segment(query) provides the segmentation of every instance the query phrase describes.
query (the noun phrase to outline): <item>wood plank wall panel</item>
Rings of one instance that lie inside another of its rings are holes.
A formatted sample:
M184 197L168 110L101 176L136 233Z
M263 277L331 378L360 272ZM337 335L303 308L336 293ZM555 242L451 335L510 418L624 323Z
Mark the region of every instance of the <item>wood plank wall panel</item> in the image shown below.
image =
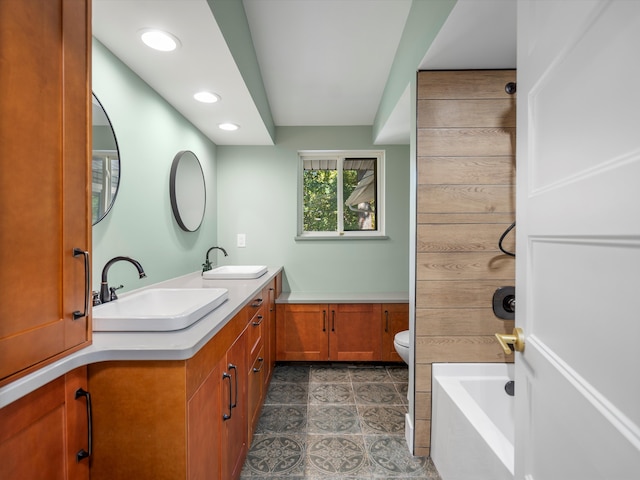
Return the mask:
M478 213L511 212L515 210L515 198L512 193L513 187L506 185L418 185L418 212L423 213Z
M421 117L421 127L442 129L448 127L458 128L463 127L475 128L478 124L484 127L515 127L515 117L510 114L512 106L510 99L506 98L501 100L497 99L447 100L418 100L417 114Z
M417 230L420 241L417 245L418 252L440 252L445 251L458 252L495 251L494 242L504 231L503 224L484 224L470 224L418 225ZM515 244L512 235L505 237L504 247L508 249L513 250Z
M511 332L514 322L497 319L492 310L492 295L499 286L515 285L515 260L498 250L498 239L515 217L515 97L504 92L506 83L516 80L514 70L490 70L486 71L448 71L418 72L417 112L418 116L417 169L416 344L415 455L430 455L431 395L431 364L439 362L506 362L514 360L505 356L494 337L495 332ZM511 251L515 248L514 235L510 234L503 245Z
M477 157L442 157L430 156L418 158L418 180L420 185L459 184L494 184L507 185L515 183L515 168L510 168L515 165L515 156Z

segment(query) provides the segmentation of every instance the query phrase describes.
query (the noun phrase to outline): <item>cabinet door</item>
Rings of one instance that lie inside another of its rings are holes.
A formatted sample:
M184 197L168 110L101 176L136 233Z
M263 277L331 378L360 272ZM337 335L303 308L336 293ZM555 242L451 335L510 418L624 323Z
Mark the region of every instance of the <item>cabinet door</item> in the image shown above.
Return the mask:
M248 386L247 390L248 414L248 441L250 441L258 421L261 410L264 393L264 379L266 368L264 356L264 345L254 356L251 360L248 372Z
M89 478L89 458L77 461L76 456L79 451L88 448L88 433L86 401L85 397L76 400L75 392L80 388L86 391L86 367L82 367L55 380L0 410L0 478L10 480L31 480L50 479L81 480Z
M265 365L264 380L264 391L266 392L270 380L275 366L276 356L276 306L275 302L276 298L276 279L273 279L266 288L268 302L267 305L267 321L264 330L264 361Z
M93 397L93 421L94 450L91 462L91 480L181 480L186 478L187 466L187 403L186 388L187 374L184 361L113 361L96 363L89 366L89 383Z
M247 418L248 412L247 395L246 329L243 334L239 336L227 352L220 377L222 382L222 440L221 448L222 454L222 479L238 479L247 453Z
M330 304L330 335L329 339L330 359L338 361L377 361L381 359L381 349L380 320L381 304L366 304Z
M328 304L288 304L279 306L276 318L276 337L277 360L284 361L325 361L329 359L328 340L328 325L329 319Z
M220 454L221 444L220 440L221 418L220 412L222 408L221 399L221 387L218 368L214 368L195 393L188 401L187 409L188 435L187 439L188 471L187 478L191 480L220 480L221 459Z
M409 308L408 304L382 304L382 361L394 361L401 362L403 361L396 351L394 345L394 337L398 332L409 329Z
M0 1L0 142L3 158L0 164L0 203L3 212L0 216L0 286L0 384L16 379L12 375L45 361L85 345L90 338L91 328L87 310L88 264L83 254L74 257L74 247L88 253L91 245L89 200L90 182L90 139L88 123L90 116L90 0L85 0ZM74 311L84 315L74 319Z

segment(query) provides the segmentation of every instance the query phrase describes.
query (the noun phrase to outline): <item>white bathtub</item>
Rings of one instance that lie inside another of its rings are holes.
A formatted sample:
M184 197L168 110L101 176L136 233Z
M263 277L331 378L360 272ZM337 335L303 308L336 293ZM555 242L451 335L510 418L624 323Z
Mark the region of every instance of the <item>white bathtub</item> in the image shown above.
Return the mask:
M514 397L507 395L504 388L507 381L514 379L514 364L433 364L431 457L443 480L514 480Z

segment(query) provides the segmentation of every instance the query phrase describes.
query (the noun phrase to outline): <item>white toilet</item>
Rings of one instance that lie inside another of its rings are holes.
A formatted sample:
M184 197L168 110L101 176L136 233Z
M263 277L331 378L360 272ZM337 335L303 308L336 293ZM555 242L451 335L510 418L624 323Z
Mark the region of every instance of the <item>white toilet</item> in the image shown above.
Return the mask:
M400 332L395 335L394 340L394 347L396 351L405 363L409 364L410 338L410 334L409 330L405 330Z

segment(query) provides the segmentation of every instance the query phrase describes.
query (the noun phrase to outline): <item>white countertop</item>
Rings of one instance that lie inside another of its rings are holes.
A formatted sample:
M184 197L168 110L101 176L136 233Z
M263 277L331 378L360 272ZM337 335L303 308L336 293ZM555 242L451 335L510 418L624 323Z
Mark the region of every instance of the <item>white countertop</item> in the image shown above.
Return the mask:
M256 279L248 280L206 280L197 272L165 281L145 288L228 288L228 299L216 309L189 327L182 330L162 332L93 332L92 344L30 374L0 388L0 408L7 405L66 373L78 367L103 361L122 360L184 360L192 357L201 348L234 317L251 298L259 293L265 285L281 271L282 267L269 267L266 274ZM128 294L121 294L123 298Z
M408 292L370 293L311 293L283 292L275 302L281 304L342 303L408 303L409 297Z

